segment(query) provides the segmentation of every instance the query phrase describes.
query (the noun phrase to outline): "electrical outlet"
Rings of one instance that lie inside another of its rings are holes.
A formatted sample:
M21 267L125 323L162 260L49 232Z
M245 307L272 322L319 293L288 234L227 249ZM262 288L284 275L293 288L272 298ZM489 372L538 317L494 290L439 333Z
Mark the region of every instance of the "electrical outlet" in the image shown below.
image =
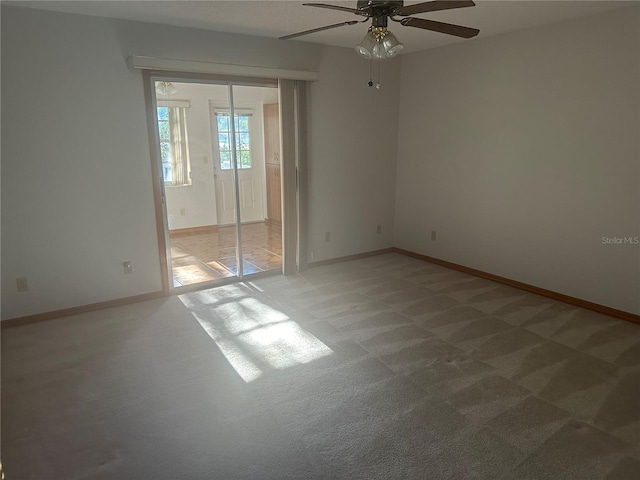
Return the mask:
M124 273L126 275L130 275L134 273L133 270L133 266L131 262L129 261L125 261L124 263L123 261Z
M26 277L18 277L16 280L17 287L17 291L20 292L25 292L29 290L27 279Z
M431 240L434 241L436 240L436 232L434 229L431 233Z
M381 234L382 232L382 225L378 224L377 227L376 232L377 234Z
M182 207L181 209L180 207L180 216L185 216L186 214L186 208Z
M325 242L329 242L331 237L331 235L330 231L326 231L328 232L325 232Z

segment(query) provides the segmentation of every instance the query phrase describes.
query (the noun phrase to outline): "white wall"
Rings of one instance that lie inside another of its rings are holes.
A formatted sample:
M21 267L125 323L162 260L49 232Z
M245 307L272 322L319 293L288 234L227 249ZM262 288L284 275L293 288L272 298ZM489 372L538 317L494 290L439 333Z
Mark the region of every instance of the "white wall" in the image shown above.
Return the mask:
M639 245L602 245L602 237L640 236L639 62L640 58L639 7L633 7L594 16L409 55L402 57L395 238L396 246L630 312L640 313ZM430 241L431 230L437 230L437 241Z
M397 144L398 101L400 81L398 60L387 60L381 64L382 89L378 90L367 86L369 79L369 62L356 57L352 49L327 49L323 53L320 65L321 80L312 86L309 107L312 116L309 123L310 143L309 259L317 261L385 248L392 246ZM382 225L382 234L375 233L377 224ZM325 232L330 232L330 242L325 241Z
M394 82L389 82L390 92L382 94L382 107L391 107L391 119L371 114L380 110L370 104L375 98L364 84L369 71L366 62L358 62L351 50L181 28L49 12L2 5L2 318L11 318L158 291L161 287L146 120L141 73L127 69L125 59L132 54L303 70L319 70L321 80L311 86L311 194L312 214L310 230L315 233L333 227L332 248L321 252L324 257L390 245L394 187L388 176L394 171L395 132L382 141L379 134L395 121ZM388 223L386 242L372 242L362 226L364 216L371 224L378 205L366 206L365 202L373 197L385 208L380 219ZM14 279L25 275L29 280L30 292L17 293ZM122 261L132 260L136 274L123 276ZM368 122L370 127L364 139L362 129L351 126ZM384 147L385 161L376 151L376 146ZM351 138L349 129L361 134ZM336 223L327 225L332 215Z

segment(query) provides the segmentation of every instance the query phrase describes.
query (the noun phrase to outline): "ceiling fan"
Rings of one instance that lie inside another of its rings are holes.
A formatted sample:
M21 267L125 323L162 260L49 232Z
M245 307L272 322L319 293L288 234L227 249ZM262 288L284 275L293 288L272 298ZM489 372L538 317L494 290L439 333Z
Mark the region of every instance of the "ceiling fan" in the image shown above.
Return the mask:
M438 32L464 38L470 38L475 36L479 33L478 29L419 18L411 17L410 15L450 9L462 8L476 6L473 1L436 0L405 6L403 0L357 0L356 9L352 8L320 3L306 3L302 5L307 6L337 10L351 13L364 17L364 20L352 20L287 35L279 38L284 40L343 26L367 22L371 19L372 23L362 42L356 46L356 51L367 59L375 59L380 60L397 55L404 47L387 28L389 19L402 25L417 28Z

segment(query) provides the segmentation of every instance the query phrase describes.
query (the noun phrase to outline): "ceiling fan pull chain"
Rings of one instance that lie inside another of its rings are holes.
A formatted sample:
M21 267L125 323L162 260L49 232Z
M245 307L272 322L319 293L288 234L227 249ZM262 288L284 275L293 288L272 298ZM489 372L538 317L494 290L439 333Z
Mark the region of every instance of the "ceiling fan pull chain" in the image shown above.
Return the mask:
M377 62L377 78L376 89L380 89L381 88L381 84L380 77L381 79L380 72L380 61Z
M373 59L370 59L370 76L368 84L369 87L373 87L374 83L373 82L372 76L373 68Z

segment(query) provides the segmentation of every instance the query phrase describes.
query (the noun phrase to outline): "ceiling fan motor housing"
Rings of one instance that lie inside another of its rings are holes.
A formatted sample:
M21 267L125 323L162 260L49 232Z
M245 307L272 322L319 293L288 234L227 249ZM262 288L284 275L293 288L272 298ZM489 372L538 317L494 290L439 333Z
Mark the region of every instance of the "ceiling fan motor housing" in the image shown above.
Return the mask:
M385 9L391 12L395 9L403 7L403 0L357 0L357 10L372 9Z
M388 21L388 17L394 15L396 10L403 7L403 0L357 0L357 9L367 13L367 15L372 18L372 27L387 27Z

